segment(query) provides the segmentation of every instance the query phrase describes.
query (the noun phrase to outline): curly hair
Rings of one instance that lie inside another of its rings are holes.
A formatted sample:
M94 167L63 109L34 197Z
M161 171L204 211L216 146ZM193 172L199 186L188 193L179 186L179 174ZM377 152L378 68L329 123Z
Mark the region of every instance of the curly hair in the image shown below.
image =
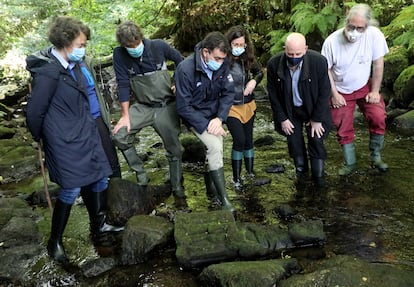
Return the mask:
M236 25L238 26L233 26L227 31L225 35L230 45L233 40L242 37L244 37L246 45L246 51L238 58L240 58L245 61L246 65L245 66L246 70L248 70L257 62L256 58L254 54L254 49L253 44L250 38L249 32L242 27L241 25ZM233 61L233 57L231 57L231 65Z
M49 41L57 48L60 49L67 47L71 45L74 39L76 39L82 32L86 37L88 41L90 38L90 31L89 27L79 20L68 16L62 16L55 18L51 25L49 29L48 36Z
M117 27L116 33L116 37L117 41L121 46L125 46L129 43L133 41L140 40L142 40L144 37L143 33L140 27L133 22L131 21L127 21L122 23Z

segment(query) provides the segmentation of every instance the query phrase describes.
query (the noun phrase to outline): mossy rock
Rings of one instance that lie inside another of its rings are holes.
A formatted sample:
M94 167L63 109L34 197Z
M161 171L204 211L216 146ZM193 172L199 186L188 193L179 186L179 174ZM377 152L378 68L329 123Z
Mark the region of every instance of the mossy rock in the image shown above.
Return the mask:
M13 138L14 139L8 139L0 140L0 169L1 183L17 182L29 176L39 173L39 164L38 160L37 151L29 144L18 140Z
M407 49L402 46L397 46L390 48L390 52L384 58L384 68L383 85L389 88L392 88L396 79L397 79L400 73L409 65Z
M410 136L410 135L414 135L414 110L412 110L399 116L394 119L392 123L392 128L396 130L398 133Z
M403 108L408 106L414 99L414 65L412 65L402 71L398 77L395 82L394 87L395 98L397 101Z
M2 126L0 126L0 139L9 139L13 137L15 133L15 131L14 129Z

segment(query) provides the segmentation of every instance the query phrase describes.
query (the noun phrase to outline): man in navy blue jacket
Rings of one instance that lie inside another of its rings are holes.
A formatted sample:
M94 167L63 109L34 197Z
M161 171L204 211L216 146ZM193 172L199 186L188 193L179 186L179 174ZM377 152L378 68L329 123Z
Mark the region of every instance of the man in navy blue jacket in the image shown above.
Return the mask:
M231 106L232 106L235 94L233 80L229 72L229 68L227 54L230 50L229 43L222 33L218 32L211 32L205 37L203 41L196 45L194 53L177 66L175 76L177 104L178 113L181 117L186 125L190 127L191 131L200 139L207 148L206 157L208 168L209 181L213 184L223 208L233 212L234 208L228 198L226 190L223 166L223 136L227 135L222 124L227 118Z
M158 39L153 40L145 39L141 30L135 23L128 21L119 25L116 32L116 37L120 46L114 49L113 56L114 68L119 91L119 100L121 104L121 117L114 129L115 143L122 152L132 170L136 171L137 183L143 186L147 186L149 180L142 161L137 154L134 144L136 134L145 127L152 126L161 138L167 153L166 154L169 163L170 183L177 207L186 207L185 195L182 185L182 147L179 140L180 124L176 109L175 98L172 90L171 77L166 65L166 60L171 60L177 65L183 60L182 54L162 40ZM130 93L135 96L136 102L130 106Z

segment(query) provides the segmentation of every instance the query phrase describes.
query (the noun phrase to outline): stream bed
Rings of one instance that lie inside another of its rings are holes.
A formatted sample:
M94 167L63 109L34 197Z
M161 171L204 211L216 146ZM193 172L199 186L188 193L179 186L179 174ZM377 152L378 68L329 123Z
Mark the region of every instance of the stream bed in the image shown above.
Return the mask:
M389 131L385 138L385 146L382 154L384 161L391 167L387 173L381 173L370 168L368 145L369 137L365 122L357 120L356 148L358 164L357 172L344 178L337 176L337 168L342 165L342 154L333 130L326 142L328 157L325 165L328 185L326 189L317 189L309 182L300 185L296 183L293 161L288 157L286 139L275 133L270 118L271 113L267 102L259 102L257 116L255 123L255 139L270 136L275 139L274 144L255 147L255 171L257 177L266 177L271 179L271 184L260 186L251 186L240 192L233 191L231 183L231 134L225 140L225 171L230 199L237 210L237 221L254 222L260 224L286 224L277 214L277 208L282 205L289 205L297 212L296 216L308 219L319 219L323 221L328 242L321 248L306 248L299 250L287 250L279 256L290 256L298 259L305 273L311 271L317 263L333 254L342 254L355 256L371 262L387 262L414 267L414 188L412 183L414 174L414 151L413 138L401 136ZM93 279L81 278L65 271L50 261L45 253L36 266L28 270L28 276L39 286L161 286L166 287L197 286L196 278L201 270L181 270L176 261L174 242L154 254L147 262L127 267L119 267ZM64 244L75 264L81 264L98 256L89 240L88 217L84 207L74 206L65 233ZM162 184L168 177L168 167L164 149L159 147L160 139L151 128L146 128L139 133L138 151L149 155L145 165L151 179L151 184ZM206 212L209 208L209 202L205 193L202 164L184 163L184 186L188 199L189 208L194 212ZM18 183L8 189L33 190L42 186L41 176ZM38 224L46 243L50 227L50 214L47 208L43 208L43 217ZM283 164L286 172L277 174L269 174L264 171L270 164ZM128 171L127 164L119 153L123 172L123 178L134 180L135 175ZM163 212L171 208L173 201L171 196L156 211ZM182 137L194 136L183 132Z

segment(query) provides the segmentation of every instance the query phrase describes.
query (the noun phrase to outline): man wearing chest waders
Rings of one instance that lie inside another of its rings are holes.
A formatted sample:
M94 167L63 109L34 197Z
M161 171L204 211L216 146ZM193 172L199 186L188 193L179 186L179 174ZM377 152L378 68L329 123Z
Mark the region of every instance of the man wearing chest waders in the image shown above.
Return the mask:
M119 99L121 106L121 117L114 128L115 143L122 152L131 169L136 172L137 183L142 186L148 186L149 179L141 159L137 154L134 144L136 134L145 127L152 126L161 138L165 148L169 166L171 188L175 199L176 208L183 208L187 206L182 183L182 147L179 140L180 124L176 109L175 98L171 83L171 77L166 66L166 60L172 60L176 66L182 61L183 57L178 51L162 40L158 39L145 39L141 30L135 23L128 21L119 25L116 32L116 38L120 46L114 49L113 56L114 67L119 93ZM129 101L131 94L135 96L135 103L130 105Z

